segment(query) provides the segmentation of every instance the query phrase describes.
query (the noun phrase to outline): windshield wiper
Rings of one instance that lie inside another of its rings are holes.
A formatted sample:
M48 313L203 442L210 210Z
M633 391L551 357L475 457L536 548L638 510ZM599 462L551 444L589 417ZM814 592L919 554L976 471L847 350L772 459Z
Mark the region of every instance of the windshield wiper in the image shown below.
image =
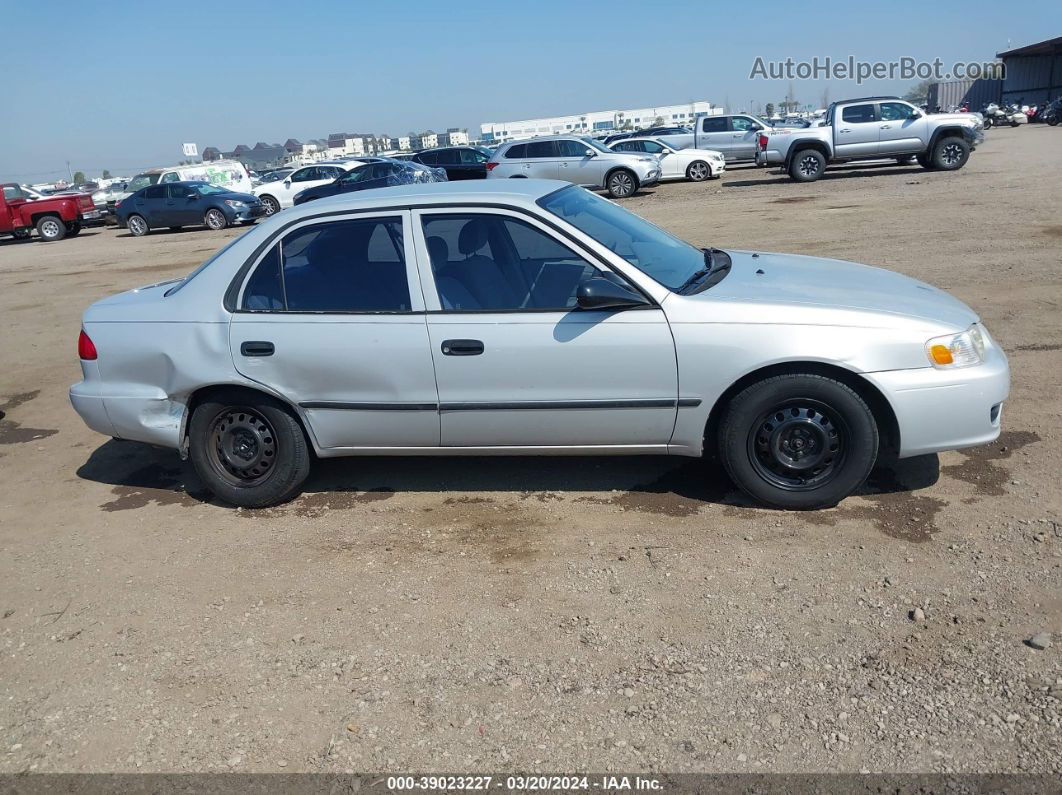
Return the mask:
M703 248L705 268L700 269L690 276L675 292L685 295L690 288L697 286L698 290L690 292L698 292L714 285L730 270L732 264L731 259L726 253L718 249Z

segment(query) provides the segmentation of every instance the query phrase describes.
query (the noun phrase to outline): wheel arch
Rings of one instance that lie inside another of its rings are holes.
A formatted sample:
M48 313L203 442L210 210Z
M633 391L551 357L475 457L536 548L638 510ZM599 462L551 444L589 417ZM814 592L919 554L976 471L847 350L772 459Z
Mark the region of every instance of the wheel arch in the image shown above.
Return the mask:
M784 163L784 169L788 170L793 158L802 150L813 149L823 154L828 164L832 156L829 148L825 142L818 139L806 138L795 140L791 143L786 155Z
M602 184L602 188L607 189L608 182L612 175L619 171L625 171L629 173L634 181L635 186L634 191L635 192L640 189L641 185L640 180L636 172L628 166L622 164L614 166L608 170L604 176Z
M31 223L35 228L41 219L48 217L55 217L61 223L65 225L67 223L58 211L50 210L31 214Z
M927 147L927 154L931 154L935 146L942 138L951 137L956 137L965 138L964 127L957 125L938 128L933 134Z
M854 390L868 405L878 426L881 442L879 454L895 455L900 448L900 433L897 418L891 404L877 386L857 372L835 364L805 360L796 360L768 365L746 373L729 386L717 399L709 412L704 431L704 451L706 455L713 455L720 422L725 409L733 397L752 384L775 376L791 374L803 374L818 375L834 379Z
M213 395L223 392L244 392L250 397L266 397L281 403L297 421L302 429L311 448L315 453L319 449L315 438L310 427L298 406L282 395L261 387L238 382L219 382L198 387L187 396L179 433L179 452L183 460L188 455L189 429L191 418L196 408Z

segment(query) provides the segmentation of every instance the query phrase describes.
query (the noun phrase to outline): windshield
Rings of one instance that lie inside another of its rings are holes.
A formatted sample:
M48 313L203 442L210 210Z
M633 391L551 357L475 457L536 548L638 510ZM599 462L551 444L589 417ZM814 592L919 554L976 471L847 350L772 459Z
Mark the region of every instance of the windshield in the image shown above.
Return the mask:
M160 174L140 174L135 177L127 186L126 190L130 192L134 192L151 185L157 184L160 178Z
M669 234L651 223L613 203L576 186L569 186L537 200L540 206L569 223L607 247L644 273L671 290L676 290L685 285L689 278L705 268L705 255L703 251Z
M605 153L612 154L615 152L610 149L599 141L588 137L581 138L581 140L591 147Z

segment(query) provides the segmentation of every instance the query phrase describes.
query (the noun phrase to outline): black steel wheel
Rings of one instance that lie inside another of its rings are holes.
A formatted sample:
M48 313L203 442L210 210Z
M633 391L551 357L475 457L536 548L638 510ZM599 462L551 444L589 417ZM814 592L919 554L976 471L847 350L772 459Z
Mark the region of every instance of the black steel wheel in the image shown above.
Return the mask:
M879 436L876 420L868 405L851 386L826 376L802 373L773 376L752 384L731 398L723 412L717 439L720 458L735 484L757 500L778 508L802 510L833 506L856 490L868 476L877 457Z
M295 496L308 475L310 466L310 450L301 425L291 409L273 398L249 390L230 389L215 392L197 406L189 423L189 455L199 477L214 494L232 505L252 508L265 507L283 502Z

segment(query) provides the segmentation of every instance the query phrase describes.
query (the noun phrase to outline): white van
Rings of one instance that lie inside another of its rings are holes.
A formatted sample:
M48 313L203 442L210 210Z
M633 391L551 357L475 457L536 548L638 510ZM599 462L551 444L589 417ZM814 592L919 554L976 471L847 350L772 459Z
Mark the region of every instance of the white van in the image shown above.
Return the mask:
M119 201L139 190L150 185L181 181L203 181L236 192L251 193L252 187L251 180L246 168L242 162L234 160L217 160L197 164L150 169L135 176L127 185L124 193L114 198Z

